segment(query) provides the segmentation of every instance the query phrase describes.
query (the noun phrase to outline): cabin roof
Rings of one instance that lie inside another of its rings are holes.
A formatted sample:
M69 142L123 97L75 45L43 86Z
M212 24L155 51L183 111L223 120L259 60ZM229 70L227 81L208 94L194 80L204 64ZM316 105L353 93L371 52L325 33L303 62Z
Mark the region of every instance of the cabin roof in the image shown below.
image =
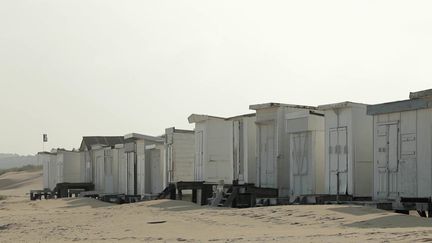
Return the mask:
M215 116L211 116L202 114L191 114L188 118L188 122L191 123L197 123L205 121L211 119L216 119L225 120L226 118L219 117Z
M367 108L367 114L370 115L374 115L390 113L406 111L413 110L425 109L430 108L432 107L432 102L431 100L419 99L411 99L409 100L404 100L398 101L379 104L373 105L368 105Z
M256 113L249 113L247 114L239 115L227 118L224 120L230 120L246 117L255 117L256 115Z
M257 110L270 108L277 107L286 107L290 108L307 109L312 109L314 110L318 108L311 106L298 105L292 104L277 103L271 102L270 103L266 103L250 105L249 108L249 109L253 110Z
M124 137L125 140L147 140L157 142L164 142L164 139L162 137L158 137L141 134L135 133L129 133L131 134L126 134Z
M432 98L432 89L426 89L428 90L424 90L415 92L410 92L409 98L412 99L428 98Z
M82 140L81 145L79 151L84 151L86 147L88 151L92 149L90 148L94 145L98 145L109 146L111 147L117 145L115 144L120 144L124 143L124 137L122 136L84 136Z
M165 131L166 135L168 133L194 133L194 131L192 130L182 129L178 129L174 127L169 127L171 128L166 128Z
M342 108L359 107L366 107L368 104L354 102L348 101L343 101L345 102L334 103L322 105L318 106L318 109L320 110L324 110L335 109Z

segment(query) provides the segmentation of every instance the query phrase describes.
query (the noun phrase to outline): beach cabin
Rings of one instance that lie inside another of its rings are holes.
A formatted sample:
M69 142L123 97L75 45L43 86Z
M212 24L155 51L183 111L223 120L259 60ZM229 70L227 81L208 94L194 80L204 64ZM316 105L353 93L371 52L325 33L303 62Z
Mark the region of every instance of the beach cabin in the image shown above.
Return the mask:
M192 114L188 119L189 122L195 124L195 163L194 167L195 175L194 177L195 181L204 181L208 183L220 183L222 180L224 184L232 184L234 180L236 184L251 183L255 183L256 173L255 146L256 135L255 122L255 114L250 114L226 118L204 115Z
M257 140L256 144L257 164L257 174L256 183L259 188L276 189L279 197L287 197L297 193L301 194L307 192L317 193L321 190L316 186L320 184L321 176L316 177L316 181L312 182L305 188L297 189L293 187L302 181L304 177L313 178L315 173L319 173L320 160L311 158L308 163L315 164L302 167L304 156L301 146L296 146L301 143L309 142L315 148L309 148L308 153L314 153L312 149L320 150L318 143L321 129L318 123L323 120L322 114L314 107L276 103L253 104L249 108L256 111ZM315 135L310 135L306 138L308 131L316 131ZM289 171L294 166L296 171ZM294 178L291 173L296 174ZM291 144L296 147L291 148Z
M134 133L124 135L125 143L125 148L127 168L127 189L128 195L136 195L152 197L162 192L167 185L166 172L164 154L165 153L164 146L164 138L145 135Z
M325 154L324 149L324 114L313 109L289 112L285 114L285 136L289 152L290 197L293 199L298 196L323 194L325 192L324 181Z
M188 117L189 123L195 123L195 152L194 175L194 181L203 181L213 183L218 183L222 181L226 184L231 184L233 180L233 168L231 151L232 139L232 122L220 117L211 116L205 115L193 114Z
M367 109L367 114L373 116L373 144L374 150L373 154L374 162L374 199L379 200L393 200L403 198L409 198L413 201L420 198L428 200L432 195L432 89L423 91L410 93L410 99L368 106Z
M85 183L84 177L87 168L81 163L81 157L80 152L76 151L71 151L60 149L53 149L50 153L46 152L42 152L38 153L38 162L43 165L43 185L45 189L53 190L61 183Z
M373 193L373 117L366 114L367 105L353 102L342 102L332 104L322 105L317 108L325 113L325 190L327 194L334 195L346 195L357 198L371 198Z
M183 130L172 127L166 129L164 137L165 141L165 157L164 155L166 172L167 184L172 183L183 181L194 181L194 171L195 139L194 131L190 130Z
M45 189L54 190L57 184L58 179L57 178L57 155L56 153L44 152L39 152L37 155L38 164L41 164L43 167L43 188Z
M82 140L80 147L82 165L86 167L86 180L93 183L97 192L103 194L111 194L116 193L119 188L115 182L120 175L121 174L117 174L116 167L118 161L114 159L113 152L114 154L113 148L120 146L125 142L123 136L85 136ZM120 162L119 166L123 166Z
M256 154L255 156L256 148L256 124L255 126L256 116L254 112L253 114L249 114L231 117L226 119L226 120L231 122L232 130L231 136L232 146L230 146L230 154L232 159L233 169L233 179L240 184L247 183L256 183Z

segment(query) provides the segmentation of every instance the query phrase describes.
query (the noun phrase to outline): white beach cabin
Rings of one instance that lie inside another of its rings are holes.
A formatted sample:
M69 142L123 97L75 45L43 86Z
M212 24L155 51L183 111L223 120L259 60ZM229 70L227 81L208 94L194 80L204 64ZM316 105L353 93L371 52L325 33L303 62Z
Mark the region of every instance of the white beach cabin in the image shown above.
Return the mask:
M347 195L359 198L371 198L373 191L373 121L372 117L366 114L367 105L353 102L343 102L331 104L323 105L317 107L324 112L325 118L325 181L326 193L332 195Z
M367 106L367 113L373 116L374 166L374 199L379 200L393 200L401 198L430 198L432 194L432 89L423 91L411 93L409 100L406 100Z
M50 153L44 152L38 153L38 161L43 164L43 183L45 188L52 190L60 183L82 183L87 182L83 179L86 172L86 167L82 167L80 152L76 151L71 151L60 149L53 149Z
M165 162L167 183L174 183L182 181L194 181L194 167L195 145L195 138L194 131L190 130L183 130L172 127L166 129L164 139L165 137Z
M125 143L125 149L127 164L127 184L128 194L131 195L152 196L160 194L166 186L166 170L164 161L164 138L145 135L134 133L124 135Z
M42 164L43 168L43 188L46 189L52 190L56 187L58 179L57 178L57 155L56 153L44 152L39 152L37 155L38 164Z
M195 175L194 177L195 181L204 181L210 183L218 183L222 181L226 184L232 184L234 181L241 184L248 183L255 183L256 177L255 142L256 138L255 119L255 114L250 114L226 118L204 115L192 114L188 119L190 123L195 123L195 162L194 167Z
M325 192L324 181L325 154L324 149L324 115L314 109L304 110L285 113L285 136L287 140L289 148L290 178L290 195L293 199L297 196L322 194Z
M232 117L225 119L231 122L232 130L231 136L232 146L230 146L231 151L230 154L232 158L233 168L233 179L237 181L239 184L248 183L256 183L256 127L255 123L256 119L256 115L255 113L249 114Z
M124 141L123 136L84 136L80 146L81 160L82 166L86 166L86 171L85 178L86 182L92 182L95 187L95 191L102 194L108 194L121 193L119 190L120 188L117 183L119 176L118 168L124 165L123 163L117 164L118 160L116 160L114 156L116 149L113 149L118 146L122 147Z
M324 162L320 150L323 153L319 140L323 137L324 123L323 116L315 107L275 103L265 103L263 104L251 105L249 108L256 111L257 139L256 153L257 155L257 186L261 188L268 188L277 189L279 197L287 197L300 194L316 194L321 192L320 185L324 185L323 176L320 167L323 167ZM294 170L289 170L292 166ZM305 184L302 186L303 180Z
M232 140L231 142L232 132L232 122L228 121L224 118L205 115L191 114L188 119L189 123L195 123L195 152L194 175L194 180L215 183L222 181L227 184L231 184L233 180L233 168L231 152Z

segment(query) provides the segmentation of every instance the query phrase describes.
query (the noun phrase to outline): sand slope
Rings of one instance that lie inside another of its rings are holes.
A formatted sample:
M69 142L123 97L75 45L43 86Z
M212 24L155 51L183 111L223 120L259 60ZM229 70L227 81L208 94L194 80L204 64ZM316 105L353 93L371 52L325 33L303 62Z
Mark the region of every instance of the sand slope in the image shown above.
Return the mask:
M411 216L397 214L365 207L333 205L313 206L285 206L239 209L231 209L200 207L188 202L164 200L143 202L134 204L116 205L105 203L91 199L72 199L30 201L24 196L17 200L17 198L0 201L0 242L46 242L75 241L108 242L122 241L127 242L184 242L265 242L269 241L290 242L393 242L432 241L432 220ZM19 174L9 175L9 179L27 177ZM11 190L0 191L0 195ZM36 183L38 179L28 179ZM27 188L30 184L23 183ZM31 178L31 172L27 176Z

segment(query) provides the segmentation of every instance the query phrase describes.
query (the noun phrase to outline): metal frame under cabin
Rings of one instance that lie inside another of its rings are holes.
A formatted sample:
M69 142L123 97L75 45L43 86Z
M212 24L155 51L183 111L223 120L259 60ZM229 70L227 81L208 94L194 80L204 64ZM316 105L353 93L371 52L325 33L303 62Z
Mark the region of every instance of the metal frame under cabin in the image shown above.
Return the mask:
M432 208L431 200L432 194L432 102L431 96L432 90L427 90L409 94L411 99L368 106L367 113L373 116L374 125L373 129L374 135L374 200L385 203L386 202L392 205L393 209L405 211L414 209L420 211L423 217L428 210L430 217Z
M343 199L343 197L349 200L372 200L373 190L373 118L366 114L366 104L346 102L322 105L317 108L325 112L325 181L326 193L330 195L335 195Z
M250 105L249 109L256 111L257 138L256 143L257 166L257 187L261 188L278 189L278 197L289 197L290 193L290 177L286 175L290 175L289 154L289 144L287 144L285 130L285 114L290 112L315 110L317 108L310 106L294 105L290 104L274 103L263 103L265 104Z

